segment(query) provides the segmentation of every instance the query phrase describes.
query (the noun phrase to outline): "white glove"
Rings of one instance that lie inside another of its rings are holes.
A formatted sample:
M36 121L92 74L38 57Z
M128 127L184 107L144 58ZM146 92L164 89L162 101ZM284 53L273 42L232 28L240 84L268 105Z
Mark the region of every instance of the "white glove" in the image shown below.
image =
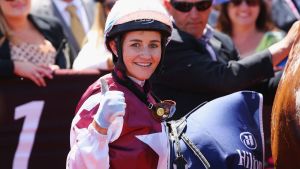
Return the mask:
M97 112L94 117L94 119L99 126L103 128L108 128L114 120L118 117L123 117L125 113L126 104L125 101L124 93L120 91L109 91L107 83L104 79L100 78L101 88L101 98L100 105Z

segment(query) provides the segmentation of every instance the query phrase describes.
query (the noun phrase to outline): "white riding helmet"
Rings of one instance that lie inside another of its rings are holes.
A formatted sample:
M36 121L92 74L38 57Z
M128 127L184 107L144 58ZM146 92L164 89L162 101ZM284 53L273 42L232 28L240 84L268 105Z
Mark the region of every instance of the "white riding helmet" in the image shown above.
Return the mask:
M141 30L150 30L159 31L162 36L162 56L164 55L164 51L165 47L169 41L173 28L171 19L165 8L164 8L159 0L118 0L113 7L108 16L106 21L104 33L105 42L107 49L111 51L113 55L114 61L120 60L114 55L109 46L109 40L116 40L117 44L118 54L119 57L122 53L122 49L120 37L125 33L130 31Z

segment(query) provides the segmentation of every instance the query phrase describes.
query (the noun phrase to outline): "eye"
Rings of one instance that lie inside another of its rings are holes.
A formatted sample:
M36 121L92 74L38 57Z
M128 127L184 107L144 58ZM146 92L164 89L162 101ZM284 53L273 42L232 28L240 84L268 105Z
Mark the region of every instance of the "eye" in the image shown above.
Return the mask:
M150 48L158 48L159 46L159 45L155 43L151 43L153 44L150 44Z
M129 46L134 47L140 48L138 47L142 46L138 43L134 43Z

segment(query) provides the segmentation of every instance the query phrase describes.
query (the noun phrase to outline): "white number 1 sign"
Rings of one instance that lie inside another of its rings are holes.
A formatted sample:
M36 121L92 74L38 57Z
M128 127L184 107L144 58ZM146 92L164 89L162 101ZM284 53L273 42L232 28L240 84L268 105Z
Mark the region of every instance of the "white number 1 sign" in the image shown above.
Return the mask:
M15 114L14 119L16 120L20 119L24 117L25 118L21 132L19 138L18 146L17 147L13 162L13 169L27 169L29 160L33 145L36 133L39 123L42 112L44 105L44 101L31 101L31 102L21 105L15 108Z

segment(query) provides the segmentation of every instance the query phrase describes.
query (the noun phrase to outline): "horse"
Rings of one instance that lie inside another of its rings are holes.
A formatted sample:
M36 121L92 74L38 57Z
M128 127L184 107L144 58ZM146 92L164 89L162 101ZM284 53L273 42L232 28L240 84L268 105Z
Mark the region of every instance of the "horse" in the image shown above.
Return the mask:
M289 54L289 58L286 65L281 79L278 86L273 104L272 110L271 127L271 141L272 157L274 161L275 168L280 169L299 169L300 167L300 104L300 41L299 37L295 42Z

